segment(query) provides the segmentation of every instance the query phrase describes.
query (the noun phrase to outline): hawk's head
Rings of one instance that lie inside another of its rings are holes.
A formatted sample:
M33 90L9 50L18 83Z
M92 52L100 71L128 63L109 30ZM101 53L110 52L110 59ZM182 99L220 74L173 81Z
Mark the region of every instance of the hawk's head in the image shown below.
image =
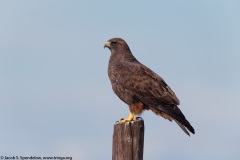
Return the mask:
M119 38L113 38L109 40L105 43L104 48L106 47L110 49L112 53L113 52L119 52L129 50L129 48L127 44L123 39Z

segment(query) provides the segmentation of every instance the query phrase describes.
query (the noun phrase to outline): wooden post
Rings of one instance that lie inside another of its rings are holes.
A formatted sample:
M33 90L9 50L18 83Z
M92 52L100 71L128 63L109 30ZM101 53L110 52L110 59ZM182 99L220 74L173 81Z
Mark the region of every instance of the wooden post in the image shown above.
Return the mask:
M119 124L115 124L114 127L113 139L112 156L112 160L143 160L143 156L144 136L144 121L142 120L136 120L138 121L125 122L127 123Z

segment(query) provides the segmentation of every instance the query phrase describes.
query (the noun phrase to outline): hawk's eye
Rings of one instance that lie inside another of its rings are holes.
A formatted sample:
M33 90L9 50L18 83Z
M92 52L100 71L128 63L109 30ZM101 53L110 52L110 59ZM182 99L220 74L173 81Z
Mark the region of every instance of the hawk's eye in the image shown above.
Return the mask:
M111 45L117 45L119 43L115 41L111 43L113 44Z

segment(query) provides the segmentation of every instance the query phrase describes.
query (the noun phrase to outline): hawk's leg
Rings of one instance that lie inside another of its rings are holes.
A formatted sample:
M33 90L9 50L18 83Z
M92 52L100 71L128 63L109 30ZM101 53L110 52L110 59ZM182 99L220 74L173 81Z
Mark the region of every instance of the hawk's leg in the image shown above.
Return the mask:
M134 115L131 111L130 114L128 118L125 118L119 121L119 123L123 123L131 121L134 121L138 119L134 118Z

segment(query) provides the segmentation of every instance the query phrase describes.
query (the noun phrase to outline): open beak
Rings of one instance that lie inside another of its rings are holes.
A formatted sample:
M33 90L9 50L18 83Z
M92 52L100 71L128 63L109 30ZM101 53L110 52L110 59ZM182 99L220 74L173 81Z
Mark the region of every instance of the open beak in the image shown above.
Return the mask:
M109 48L110 47L110 43L111 42L107 41L104 46L105 49L105 47Z

